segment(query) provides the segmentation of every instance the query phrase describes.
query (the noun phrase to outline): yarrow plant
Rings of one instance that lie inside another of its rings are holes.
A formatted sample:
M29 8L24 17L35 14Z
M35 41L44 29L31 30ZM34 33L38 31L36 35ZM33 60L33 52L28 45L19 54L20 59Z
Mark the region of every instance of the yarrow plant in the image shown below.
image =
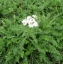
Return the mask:
M33 16L27 16L27 18L22 21L22 23L24 26L28 24L28 25L30 28L35 27L39 26L38 25L37 21L34 19L37 19L37 16L35 15L31 15Z
M63 64L63 0L40 0L42 1L38 0L0 0L0 64ZM34 14L38 14L38 16L37 16ZM23 16L27 15L26 16L26 17Z

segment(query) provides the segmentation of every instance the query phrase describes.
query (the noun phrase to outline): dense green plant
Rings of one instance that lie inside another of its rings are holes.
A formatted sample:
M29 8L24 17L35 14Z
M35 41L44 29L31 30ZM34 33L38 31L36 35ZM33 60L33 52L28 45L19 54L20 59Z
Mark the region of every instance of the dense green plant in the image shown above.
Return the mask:
M63 1L61 0L46 0L48 1L44 0L0 0L0 64L63 64ZM38 17L37 21L39 25L38 27L30 28L27 26L23 26L21 22L26 16L31 15L33 14L36 14Z

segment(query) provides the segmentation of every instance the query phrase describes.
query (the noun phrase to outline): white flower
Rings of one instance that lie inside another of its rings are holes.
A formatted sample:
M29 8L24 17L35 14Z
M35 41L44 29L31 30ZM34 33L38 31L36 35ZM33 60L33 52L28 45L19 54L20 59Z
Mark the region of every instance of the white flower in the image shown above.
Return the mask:
M36 15L32 15L33 18L37 19L37 16Z
M27 16L27 20L32 19L32 17L31 16Z
M27 20L25 18L22 22L24 26L27 25Z
M34 27L33 24L31 24L27 25L31 28Z
M28 20L28 24L34 24L32 23L36 22L34 18L32 18Z
M28 24L28 25L30 28L35 27L39 26L38 25L38 24L39 23L35 22L32 24Z
M31 16L27 16L27 18L22 21L22 22L24 26L28 24L28 25L30 28L38 26L38 24L35 19L37 16L36 15L32 15L32 18Z
M37 27L38 25L38 23L36 21L33 25L33 26Z

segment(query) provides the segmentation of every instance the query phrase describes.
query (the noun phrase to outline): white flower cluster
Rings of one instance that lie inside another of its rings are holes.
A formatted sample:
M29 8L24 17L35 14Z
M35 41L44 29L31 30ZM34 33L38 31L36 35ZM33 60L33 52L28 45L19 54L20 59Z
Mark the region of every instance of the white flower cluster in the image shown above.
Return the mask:
M35 19L37 19L37 16L35 15L31 15L33 16L27 16L27 18L22 21L22 23L24 26L27 25L31 28L33 27L37 27L38 25L38 24Z

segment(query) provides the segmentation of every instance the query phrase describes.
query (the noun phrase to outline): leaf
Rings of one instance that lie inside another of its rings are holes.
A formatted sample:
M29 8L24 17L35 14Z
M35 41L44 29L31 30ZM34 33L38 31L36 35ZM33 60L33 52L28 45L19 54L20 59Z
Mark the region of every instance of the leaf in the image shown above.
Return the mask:
M28 64L28 61L26 56L23 61L23 64L26 64L24 63Z
M54 53L60 55L60 53L54 46L50 45L48 46L49 48L49 52Z
M19 40L19 43L18 48L22 51L24 47L24 45L26 41L26 39L28 37L24 37L26 38L22 38L23 39Z
M16 55L15 57L15 61L19 63L20 55Z
M40 45L39 45L37 40L35 36L33 35L31 35L31 36L33 40L30 39L31 43L36 47L36 50L37 48L39 52L45 53L46 52L42 49L41 49Z
M4 57L6 58L6 62L11 61L9 60L13 59L13 54L10 53L12 52L8 52L8 54Z
M3 26L1 26L0 29L0 33L1 33L5 34L5 30Z
M2 38L0 38L0 50L2 50L4 46L4 42Z
M21 57L22 59L24 56L24 51L20 51L19 49L18 53Z
M57 47L60 46L58 44L52 36L44 35L42 35L41 38L45 40L46 41L47 41Z
M33 46L29 44L27 47L25 54L27 56L31 54L31 53L35 50L37 49Z

